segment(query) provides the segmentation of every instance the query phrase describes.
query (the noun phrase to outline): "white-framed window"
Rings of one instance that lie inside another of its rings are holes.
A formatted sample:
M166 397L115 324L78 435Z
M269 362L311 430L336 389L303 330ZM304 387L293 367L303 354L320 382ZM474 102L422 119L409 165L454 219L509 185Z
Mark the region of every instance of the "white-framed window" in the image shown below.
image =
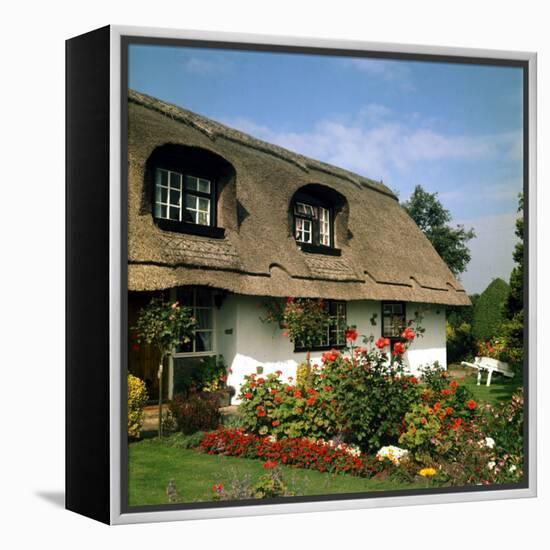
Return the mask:
M311 220L295 217L295 237L298 242L307 243L312 243L313 229L313 225Z
M213 295L211 289L203 287L180 287L176 289L176 298L182 306L189 307L192 311L194 316L197 321L197 327L190 342L178 346L175 351L176 356L181 355L211 355L214 351L214 306Z
M319 238L320 244L326 246L330 246L331 242L330 227L330 213L328 209L319 206Z
M207 179L189 175L157 167L155 174L155 189L154 214L155 218L206 226L213 225L213 182Z
M310 244L331 247L333 243L332 235L331 216L331 212L328 208L315 204L309 204L305 202L297 201L294 205L294 226L295 238L298 243Z

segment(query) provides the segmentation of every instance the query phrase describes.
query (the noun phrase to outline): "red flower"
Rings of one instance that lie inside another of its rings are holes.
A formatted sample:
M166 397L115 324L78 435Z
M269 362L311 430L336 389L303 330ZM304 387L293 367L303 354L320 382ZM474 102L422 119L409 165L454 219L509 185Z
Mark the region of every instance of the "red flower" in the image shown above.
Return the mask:
M282 375L284 373L280 370L276 370L278 371L275 371L275 373L278 377Z
M264 383L265 381L265 379L261 377L259 379L258 377L257 383L260 384Z
M282 398L280 396L276 396L278 397L275 397L274 401L279 404L282 402Z
M387 338L380 337L376 342L375 345L381 350L390 345L390 340Z
M440 402L436 402L433 406L433 408L436 412L437 411L441 408L441 404Z
M322 359L323 363L336 361L340 354L337 350L332 349L332 350L326 352L322 354Z
M214 484L213 487L213 491L217 493L221 493L224 489L224 485L220 483L221 484Z
M268 460L270 461L266 461L263 466L264 469L272 469L277 467L277 462L273 460Z
M296 390L293 395L294 395L295 398L301 398L302 396L302 394L300 390Z
M460 418L456 418L450 428L452 430L456 430L460 427L462 423L462 419Z
M415 376L411 376L409 379L409 381L413 384L418 384L418 380Z
M309 395L315 396L317 393L317 391L315 389L311 388L307 388L307 390L306 390Z
M327 385L322 388L326 391L330 391L332 390L332 386L328 385Z
M400 342L396 342L394 345L393 352L394 350L394 354L399 355L404 353L405 352L405 348L403 344Z
M287 393L288 393L292 392L294 388L293 387L293 386L288 385L284 387L284 391Z
M306 404L309 406L313 406L316 400L316 397L314 396L306 400Z
M403 332L401 336L407 340L411 341L415 338L416 334L415 334L414 330L409 327L407 327Z
M270 391L271 395L275 395L277 394L279 390L276 388L272 388Z
M441 394L444 396L447 396L451 394L449 393L451 393L449 389L445 388L446 389L441 390Z
M446 412L448 415L452 414L453 410L453 408L452 407L448 407L446 408Z
M272 422L272 426L276 427L277 426L281 423L280 422L279 420L273 420Z
M476 408L476 404L474 400L470 399L466 404L467 408L470 410L474 410Z
M292 304L294 302L294 298L292 297L287 297L287 304Z
M251 399L253 396L253 394L249 392L247 392L244 394L244 398L247 399Z
M351 342L355 342L358 336L358 331L354 328L348 328L345 332L345 336L347 341Z

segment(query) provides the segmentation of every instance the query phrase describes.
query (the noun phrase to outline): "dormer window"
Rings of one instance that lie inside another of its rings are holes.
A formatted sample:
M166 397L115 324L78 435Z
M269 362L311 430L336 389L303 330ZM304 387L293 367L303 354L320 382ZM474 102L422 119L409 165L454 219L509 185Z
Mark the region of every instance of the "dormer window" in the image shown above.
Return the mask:
M301 243L325 246L329 247L332 245L331 224L331 217L329 209L319 205L315 205L296 201L294 208L295 236L297 242Z
M233 201L235 186L235 171L231 164L218 155L205 149L174 144L166 144L156 148L148 158L144 176L147 195L143 197L143 207L148 209L156 226L163 231L189 234L211 238L223 238L225 234L224 225L236 225L230 213L236 210Z
M157 168L155 178L155 193L154 214L156 219L190 223L203 226L213 226L213 182L209 179L188 175L165 169Z

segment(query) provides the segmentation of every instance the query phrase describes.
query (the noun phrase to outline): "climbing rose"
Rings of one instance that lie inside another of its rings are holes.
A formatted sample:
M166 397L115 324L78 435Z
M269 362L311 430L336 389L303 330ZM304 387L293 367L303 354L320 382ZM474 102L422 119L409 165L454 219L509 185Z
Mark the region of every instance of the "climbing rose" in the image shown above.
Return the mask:
M244 398L247 399L249 399L253 397L252 393L248 392L244 394Z
M402 334L402 337L409 341L414 339L415 337L415 332L409 327L407 327Z
M358 336L358 331L354 328L348 328L345 333L346 340L350 342L355 342Z
M340 354L337 350L333 349L329 351L322 354L322 361L323 363L336 361Z
M388 346L390 345L390 341L388 338L384 338L382 337L378 339L375 344L379 349L383 349Z
M413 384L418 384L418 380L415 376L411 376L409 379L409 381Z
M403 344L400 342L396 342L393 349L395 354L402 354L405 352L405 348Z

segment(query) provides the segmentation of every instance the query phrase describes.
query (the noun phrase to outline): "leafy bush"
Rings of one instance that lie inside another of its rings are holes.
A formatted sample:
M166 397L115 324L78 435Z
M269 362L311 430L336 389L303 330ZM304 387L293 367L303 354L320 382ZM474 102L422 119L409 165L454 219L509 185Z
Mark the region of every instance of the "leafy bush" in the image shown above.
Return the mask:
M460 386L455 380L449 381L446 371L431 369L426 376L426 386L421 395L421 402L414 404L404 416L399 443L404 445L413 452L418 459L427 456L452 454L454 442L454 434L465 427L468 423L477 418L480 409L465 386Z
M311 366L304 362L298 365L296 369L296 385L302 388L310 384L311 379Z
M140 436L143 419L144 408L147 402L148 398L145 382L132 374L128 374L128 436L131 438L139 438Z
M219 411L219 402L216 396L206 393L193 392L186 396L181 394L174 396L170 406L173 415L180 431L184 434L191 434L200 430L209 430L217 428L220 425L221 419Z
M471 361L475 353L475 339L472 332L472 325L466 322L463 322L455 326L448 322L446 324L446 337L447 357L448 363L456 363L464 360Z
M355 348L352 344L347 355L333 349L323 354L323 366L313 365L308 379L309 383L306 387L281 382L281 371L260 378L253 374L245 377L245 382L241 388L241 409L246 429L260 435L273 435L277 437L304 437L329 439L339 435L347 442L357 444L364 450L377 448L384 444L395 442L399 434L399 425L404 415L418 398L417 378L406 375L402 357L408 345L416 336L416 332L408 326L402 335L406 343L396 342L393 355L384 351L389 344L389 340L382 338L370 348ZM349 329L351 343L356 337L356 331Z
M504 319L504 306L510 291L509 285L500 278L495 278L480 296L476 303L473 314L472 334L476 340L487 341L492 339L498 336Z
M277 437L309 437L318 438L330 435L332 425L330 421L330 412L326 404L329 397L327 390L318 391L312 388L302 389L290 383L283 383L280 377L282 372L269 373L266 377L259 377L255 374L245 376L245 381L241 388L241 403L239 409L242 416L243 425L247 430L260 435L273 435Z
M223 356L217 356L174 358L174 391L177 393L188 393L191 391L204 391L209 392L220 391L226 387L226 383L228 370L224 362Z

